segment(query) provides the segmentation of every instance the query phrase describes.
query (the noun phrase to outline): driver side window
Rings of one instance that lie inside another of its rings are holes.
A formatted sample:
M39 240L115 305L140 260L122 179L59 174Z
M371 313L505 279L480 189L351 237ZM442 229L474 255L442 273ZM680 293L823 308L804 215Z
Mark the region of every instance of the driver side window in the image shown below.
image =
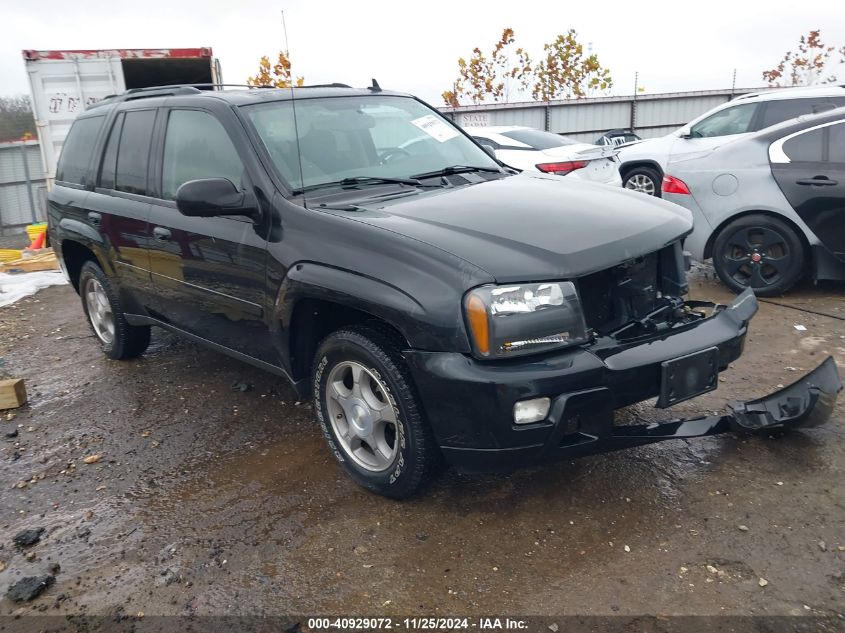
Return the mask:
M226 178L241 190L243 183L244 167L230 138L220 122L209 113L196 110L172 110L169 115L165 139L162 175L162 198L174 201L178 187L190 180L212 178Z
M759 104L746 103L726 108L715 113L692 126L689 134L694 138L703 138L733 135L749 132L751 128L751 123Z

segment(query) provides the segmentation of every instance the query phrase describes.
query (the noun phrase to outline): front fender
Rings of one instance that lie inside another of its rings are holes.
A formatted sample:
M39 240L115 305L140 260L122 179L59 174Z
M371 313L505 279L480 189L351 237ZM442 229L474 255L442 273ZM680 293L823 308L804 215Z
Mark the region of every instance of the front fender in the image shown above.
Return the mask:
M429 350L470 351L459 309L448 313L441 313L427 308L411 295L399 288L381 280L348 270L310 262L302 262L291 267L280 287L273 309L275 326L286 332L290 331L291 319L297 303L304 299L315 299L335 303L367 313L388 323L401 333L412 348Z

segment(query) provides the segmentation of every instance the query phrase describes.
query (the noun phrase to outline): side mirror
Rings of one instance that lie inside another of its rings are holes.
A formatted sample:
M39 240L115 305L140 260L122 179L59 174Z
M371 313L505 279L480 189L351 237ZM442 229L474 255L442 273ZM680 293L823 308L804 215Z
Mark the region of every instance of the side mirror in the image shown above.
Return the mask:
M691 128L687 127L683 127L685 128L682 128L680 134L680 138L687 139L693 138L691 132Z
M246 215L252 217L256 216L258 211L254 204L243 191L239 191L232 182L224 178L211 178L188 181L180 186L176 194L176 202L178 210L185 216L198 217L210 217L224 215Z
M495 152L495 148L491 145L488 143L482 143L484 142L480 143L481 146L492 158L497 159Z

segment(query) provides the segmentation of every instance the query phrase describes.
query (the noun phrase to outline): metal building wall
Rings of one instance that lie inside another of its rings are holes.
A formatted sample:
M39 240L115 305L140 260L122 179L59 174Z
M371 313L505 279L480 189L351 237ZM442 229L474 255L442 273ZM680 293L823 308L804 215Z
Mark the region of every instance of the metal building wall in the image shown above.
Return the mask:
M650 138L667 134L714 107L742 94L764 90L765 88L733 89L660 94L563 100L540 103L535 102L462 106L457 108L440 108L442 112L464 127L480 126L519 125L566 135L580 141L593 142L608 129L631 129L642 138Z
M46 180L43 171L39 143L35 141L0 143L0 233L19 232L25 225L45 220Z
M610 101L612 102L589 103L577 107L561 106L550 106L549 131L563 134L583 142L593 143L606 130L620 128L626 128L630 126L630 103L626 101Z
M670 131L683 125L707 111L728 101L731 94L701 95L693 97L681 97L645 100L638 100L636 107L636 124L639 128L651 130L657 127L668 127Z
M545 109L541 107L528 108L512 109L497 111L495 117L496 122L491 125L513 125L524 126L539 129L543 129L545 122Z

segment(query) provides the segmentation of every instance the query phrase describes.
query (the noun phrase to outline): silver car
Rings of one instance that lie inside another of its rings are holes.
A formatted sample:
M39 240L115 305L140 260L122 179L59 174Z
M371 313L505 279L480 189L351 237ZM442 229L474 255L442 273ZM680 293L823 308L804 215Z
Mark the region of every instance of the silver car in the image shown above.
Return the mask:
M815 279L845 280L845 107L819 114L803 116L738 139L711 150L687 155L669 163L662 185L664 199L680 204L693 212L695 229L683 245L695 259L702 261L712 257L715 270L726 285L738 292L750 286L762 297L785 293L808 273Z

